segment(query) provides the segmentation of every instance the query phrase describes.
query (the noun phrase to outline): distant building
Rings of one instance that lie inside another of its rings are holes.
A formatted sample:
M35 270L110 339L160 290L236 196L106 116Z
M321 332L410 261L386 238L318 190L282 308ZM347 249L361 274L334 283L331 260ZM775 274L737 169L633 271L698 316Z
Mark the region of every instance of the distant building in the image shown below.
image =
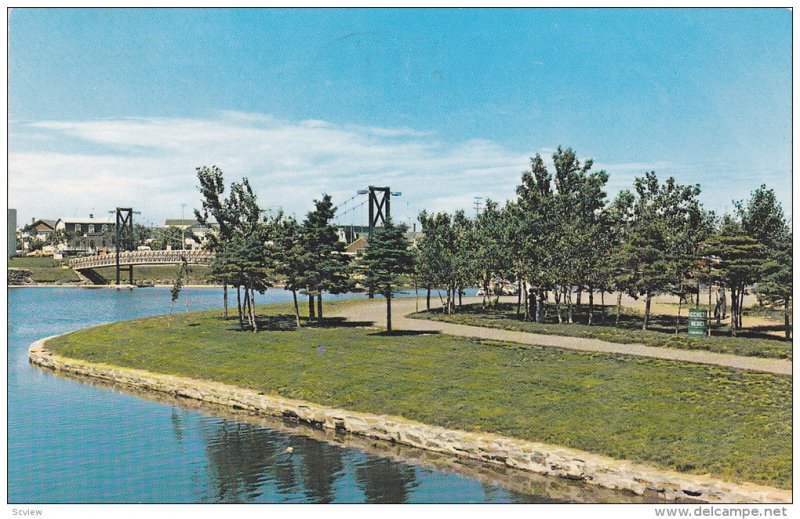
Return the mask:
M185 232L184 241L185 249L190 250L204 250L207 245L209 233L218 231L219 225L213 222L208 225L204 225L194 219L166 219L164 227L177 227L181 229ZM201 241L198 244L192 237L194 235Z
M41 219L37 220L32 218L32 222L28 229L28 235L31 237L46 241L50 238L55 231L56 224L56 220Z
M12 257L16 255L17 243L16 235L17 215L16 209L11 209L9 208L7 212L8 217L7 220L7 257Z
M353 242L348 245L345 250L345 254L353 256L358 257L362 256L367 246L367 240L365 236L360 236Z
M64 232L66 237L64 242L58 245L58 249L68 254L94 254L102 250L108 251L114 248L115 220L94 218L91 214L89 218L69 217L60 218L56 221L55 230Z
M353 225L338 225L339 240L347 244L351 244L356 241L361 237L367 238L369 233L369 226Z

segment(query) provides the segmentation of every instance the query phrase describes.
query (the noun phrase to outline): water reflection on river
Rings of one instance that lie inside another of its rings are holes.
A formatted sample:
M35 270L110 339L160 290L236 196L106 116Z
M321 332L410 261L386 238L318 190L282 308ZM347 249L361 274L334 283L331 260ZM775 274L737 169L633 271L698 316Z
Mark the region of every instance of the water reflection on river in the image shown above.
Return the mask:
M9 289L8 294L8 499L10 503L125 502L354 502L395 503L418 502L549 502L554 498L513 490L502 479L480 467L473 471L452 469L453 461L416 461L367 442L324 437L325 433L304 430L299 434L281 423L201 407L148 395L137 396L101 385L81 382L34 368L27 363L27 347L36 339L106 322L164 313L169 303L169 290L159 288L134 290L55 288ZM185 289L181 296L190 300L190 310L221 307L221 289ZM258 302L290 301L288 293L274 289ZM564 495L575 497L581 492L574 487Z

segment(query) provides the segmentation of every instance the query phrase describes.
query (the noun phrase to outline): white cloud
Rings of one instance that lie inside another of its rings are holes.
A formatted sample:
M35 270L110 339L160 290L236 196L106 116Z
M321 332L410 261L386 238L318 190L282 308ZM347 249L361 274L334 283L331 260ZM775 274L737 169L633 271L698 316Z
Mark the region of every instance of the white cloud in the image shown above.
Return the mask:
M214 117L206 119L170 118L133 118L79 121L43 121L12 128L13 145L9 155L9 203L20 212L20 222L33 217L55 218L64 215L100 213L118 206L131 206L143 212L143 219L157 223L180 214L180 203L187 203L187 217L191 209L200 206L195 167L215 164L224 171L227 183L248 176L264 207L281 207L301 218L311 207L311 201L327 191L339 204L367 185L388 185L404 194L392 204L394 217L406 221L424 207L430 211L462 209L471 211L474 194L501 201L514 196L514 189L535 150L512 150L496 142L478 139L452 143L437 140L435 135L405 127L383 128L336 124L314 120L295 122L276 119L268 115L221 111ZM652 168L651 164L634 165L638 173ZM610 172L622 166L604 165ZM548 158L552 151L542 149L542 155Z

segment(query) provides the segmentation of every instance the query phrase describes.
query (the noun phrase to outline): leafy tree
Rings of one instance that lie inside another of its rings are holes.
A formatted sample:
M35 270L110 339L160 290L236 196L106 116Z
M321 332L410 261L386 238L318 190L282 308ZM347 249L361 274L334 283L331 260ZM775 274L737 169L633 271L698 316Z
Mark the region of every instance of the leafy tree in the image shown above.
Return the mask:
M719 232L707 239L704 244L705 254L711 258L713 275L731 291L731 333L734 337L742 325L743 300L746 288L757 280L760 272L764 255L764 247L756 240L746 234L740 223L727 215L723 219Z
M208 225L212 215L219 226L219 233L209 235L208 248L216 253L212 266L212 275L226 285L231 284L237 288L237 305L240 325L244 330L245 320L254 332L258 330L254 307L255 292L263 293L274 281L275 269L271 257L266 248L275 227L274 222L262 217L255 194L246 178L238 183L232 183L229 196L223 200L224 185L221 169L214 167L198 168L198 177L201 183L200 190L203 195L202 210L195 210L195 216L200 223ZM227 291L225 291L225 305L227 318Z
M431 288L447 286L450 273L450 258L449 245L452 240L451 233L451 217L446 213L438 213L430 215L423 210L418 217L423 235L417 244L418 251L415 268L419 278L427 289L426 308L430 311L430 300ZM449 303L443 306L444 311L449 311Z
M394 291L400 283L402 276L413 272L414 264L413 254L409 250L409 244L405 237L408 228L403 224L394 225L391 221L387 221L386 225L376 229L370 239L360 265L365 269L365 279L366 285L386 297L387 309L387 331L392 332L391 307L392 296Z
M735 203L736 213L740 219L743 231L766 247L774 247L782 244L791 233L786 222L782 208L775 196L774 190L768 189L762 184L757 190L753 191L747 205L740 201Z
M760 279L756 292L762 304L766 304L777 307L783 307L785 334L786 339L791 338L791 327L789 315L790 311L789 307L793 292L792 253L792 244L790 236L776 244L768 253L766 259L761 266L759 275Z
M186 258L182 256L181 262L174 281L173 285L170 290L171 298L169 315L168 320L168 327L171 321L171 317L173 310L173 306L178 299L183 285L183 278L188 268L188 264Z
M152 248L156 250L167 250L168 248L172 250L181 250L183 245L183 240L184 232L180 227L174 226L167 226L156 231L156 235L152 243Z
M309 317L314 316L314 297L317 297L317 319L322 323L322 295L324 291L334 294L346 292L352 288L350 277L350 259L345 253L345 246L339 239L336 227L332 222L335 212L330 195L324 194L321 200L314 200L315 209L307 214L302 230L305 252L299 260L305 270L303 280L309 299Z
M473 236L468 251L463 251L472 255L472 269L476 277L480 280L484 294L483 305L486 306L492 280L496 278L504 278L512 272L508 243L510 237L508 233L508 223L505 212L499 209L497 204L488 198L484 211L476 218L473 229ZM493 303L488 299L489 305Z
M154 238L153 233L151 228L139 223L134 223L134 233L133 231L134 239L134 248L145 245L147 244L148 240Z
M202 196L202 210L195 209L194 214L197 221L204 226L211 227L212 220L218 224L218 232L209 233L206 249L216 254L211 266L211 273L212 277L223 284L224 318L228 319L228 285L233 271L226 262L228 257L224 252L224 247L232 237L232 219L223 197L225 190L222 171L216 166L204 166L196 168L198 179L200 183L199 189Z
M302 260L304 249L304 241L301 227L293 217L286 218L278 217L276 223L275 236L271 247L277 271L284 281L285 288L292 292L297 327L300 327L300 319L297 292L304 288L304 271Z
M646 330L650 316L651 299L654 295L668 292L681 284L691 265L691 257L687 251L696 250L696 235L691 232L693 214L699 212L699 186L681 186L671 176L661 185L653 171L634 180L635 195L625 194L626 201L631 204L629 224L625 241L619 249L618 264L626 274L624 284L629 294L636 297L645 296L645 314L642 328Z

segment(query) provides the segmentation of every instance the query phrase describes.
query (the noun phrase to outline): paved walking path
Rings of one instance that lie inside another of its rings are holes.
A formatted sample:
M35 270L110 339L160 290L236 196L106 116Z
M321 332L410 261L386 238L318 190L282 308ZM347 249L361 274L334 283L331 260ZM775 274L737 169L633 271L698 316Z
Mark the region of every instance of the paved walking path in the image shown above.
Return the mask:
M417 301L413 298L393 299L393 329L437 332L452 335L545 346L584 351L622 354L686 362L715 365L792 376L792 361L781 359L774 359L733 355L700 350L687 350L659 347L652 347L639 344L622 344L593 339L539 334L456 324L420 319L411 319L404 316L416 311ZM334 309L333 314L350 320L372 322L379 326L385 327L386 308L385 299L377 299L358 305L351 305ZM464 303L480 302L480 298L464 298ZM420 309L424 309L424 298L419 298Z

